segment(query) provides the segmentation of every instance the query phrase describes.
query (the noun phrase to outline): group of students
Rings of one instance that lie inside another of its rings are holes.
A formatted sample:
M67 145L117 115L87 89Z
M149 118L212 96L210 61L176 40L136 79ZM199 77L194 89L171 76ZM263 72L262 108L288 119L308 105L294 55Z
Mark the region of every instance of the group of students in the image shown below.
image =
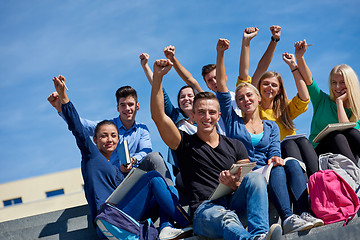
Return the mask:
M277 72L267 71L281 36L281 26L271 26L271 40L252 77L249 76L249 55L250 41L258 34L259 28L253 27L244 29L237 84L235 92L228 91L224 59L225 52L231 43L226 39L219 39L216 47L217 53L216 63L203 66L202 75L208 88L216 94L205 92L191 74L183 67L175 56L175 47L169 46L164 49L165 59L156 60L152 71L148 65L149 55L145 53L140 55L141 65L151 86L151 114L162 139L169 148L168 161L176 167L176 189L163 159L159 153L152 152L150 137L147 127L135 121L136 112L139 108L136 91L128 86L119 88L116 94L119 117L98 123L80 118L65 91L65 79L62 75L53 78L56 91L49 96L48 100L57 110L67 123L75 138L82 155L81 167L85 185L85 192L92 218L96 217L101 205L121 182L133 166L148 171L117 206L130 216L139 221L149 218L156 219L160 217L160 239L180 239L193 233L210 238L239 239L280 239L282 234L309 229L325 223L311 214L308 199L307 181L299 162L305 162L307 177L318 171L318 155L329 152L342 154L357 163L360 152L360 92L359 81L353 69L347 65L339 65L333 68L329 77L330 96L318 88L304 57L307 47L306 40L295 43L295 54L283 53L283 59L293 74L298 92L296 96L288 100L281 75ZM178 93L178 107L174 106L162 86L163 78L173 66L186 85ZM296 134L293 120L307 109L311 100L314 110L309 139L302 137L284 140L286 136ZM257 162L254 170L273 163L268 184L260 173L253 171L240 180L241 168L234 175L228 171L235 162ZM342 132L335 131L316 144L311 141L328 123L357 122L356 127ZM118 158L116 148L124 140L128 140L131 158L131 163L127 165ZM220 182L235 190L232 194L210 201L209 198ZM283 223L269 226L268 205L269 200L273 203ZM189 214L180 206L178 188L188 200ZM292 202L294 206L294 212L291 207ZM88 137L93 135L93 141Z

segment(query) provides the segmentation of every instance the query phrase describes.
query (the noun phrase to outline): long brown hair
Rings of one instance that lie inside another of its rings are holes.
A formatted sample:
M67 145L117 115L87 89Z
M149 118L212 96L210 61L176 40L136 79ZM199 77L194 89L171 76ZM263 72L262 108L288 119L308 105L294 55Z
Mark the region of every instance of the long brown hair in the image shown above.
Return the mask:
M284 86L282 77L279 73L272 71L266 71L261 77L258 83L257 87L261 94L260 88L261 84L264 79L269 78L275 77L278 80L279 84L279 91L278 95L274 98L273 103L273 108L272 106L273 112L274 118L275 118L281 122L287 129L292 130L296 130L292 118L291 120L288 104L288 100L286 92Z

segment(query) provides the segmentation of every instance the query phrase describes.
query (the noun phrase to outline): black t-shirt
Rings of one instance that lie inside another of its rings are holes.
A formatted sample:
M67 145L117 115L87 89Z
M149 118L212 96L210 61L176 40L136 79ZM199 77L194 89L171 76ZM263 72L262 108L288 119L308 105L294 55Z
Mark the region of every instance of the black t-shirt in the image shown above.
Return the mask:
M208 199L218 185L219 183L218 177L221 171L225 170L229 170L232 165L238 161L244 159L248 159L248 153L243 143L238 140L219 135L220 137L219 145L217 147L213 148L198 137L197 134L190 135L180 130L181 137L181 141L178 147L175 151L178 161L180 171L184 185L189 194L190 200L190 211L192 215L201 202Z

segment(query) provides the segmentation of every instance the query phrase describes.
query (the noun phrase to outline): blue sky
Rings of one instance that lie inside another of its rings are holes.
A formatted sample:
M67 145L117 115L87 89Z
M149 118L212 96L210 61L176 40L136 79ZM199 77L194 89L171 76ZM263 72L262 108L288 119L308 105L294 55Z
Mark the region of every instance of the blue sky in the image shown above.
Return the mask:
M151 132L153 150L166 154L166 147L163 143L150 116L149 103L151 89L139 64L139 55L143 52L149 53L151 67L155 59L163 58L163 48L170 44L176 46L176 56L200 83L202 88L207 89L201 77L201 66L210 63L215 63L217 39L221 37L231 40L225 59L229 88L234 89L237 76L242 35L244 28L257 25L261 32L252 40L250 52L250 73L252 74L258 61L269 43L271 34L268 27L279 24L282 28L281 38L269 69L280 72L284 78L288 97L292 97L297 93L290 70L280 57L283 52L294 52L293 42L304 39L312 44L305 56L314 77L322 89L328 92L327 82L328 74L333 66L343 63L350 64L359 75L360 71L360 28L359 1L352 0L288 1L212 1L208 0L190 1L147 1L55 0L39 1L1 0L0 5L0 111L2 116L0 120L0 183L80 167L80 153L75 144L74 138L67 128L65 123L45 99L54 90L51 78L60 74L67 77L70 98L82 117L93 120L109 119L117 116L114 92L119 86L131 85L138 91L140 105L137 120L148 125ZM165 78L164 85L174 102L179 88L185 84L172 69ZM299 133L308 133L312 115L312 107L294 121Z

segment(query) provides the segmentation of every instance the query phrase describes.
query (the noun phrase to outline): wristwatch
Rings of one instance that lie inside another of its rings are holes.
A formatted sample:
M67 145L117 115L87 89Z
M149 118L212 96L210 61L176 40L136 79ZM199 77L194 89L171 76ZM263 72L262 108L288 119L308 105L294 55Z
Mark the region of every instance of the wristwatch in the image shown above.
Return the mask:
M271 37L271 41L275 42L279 42L280 40L280 38L276 39L272 36Z

